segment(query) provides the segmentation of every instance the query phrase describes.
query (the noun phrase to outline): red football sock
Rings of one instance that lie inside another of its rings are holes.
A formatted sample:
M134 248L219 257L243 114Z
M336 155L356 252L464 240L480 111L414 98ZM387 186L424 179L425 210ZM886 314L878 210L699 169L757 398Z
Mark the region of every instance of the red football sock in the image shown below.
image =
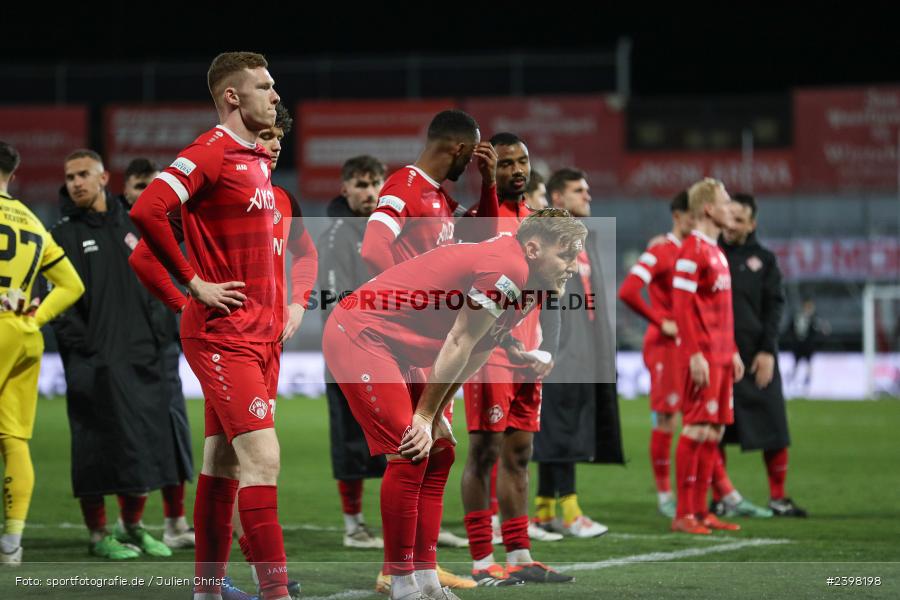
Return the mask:
M251 549L249 540L246 535L242 535L238 540L239 546L243 555L245 558L246 562L252 565L254 563Z
M277 485L256 485L241 488L238 493L238 507L241 523L249 543L251 557L253 557L262 597L276 598L288 595L287 587L288 579L282 529L278 522L277 499Z
M417 514L420 492L429 459L416 463L404 458L389 461L382 480L381 497L381 508L385 554L384 573L390 575L410 575L414 570L413 560L416 537Z
M495 462L490 475L490 510L492 515L498 514L499 510L499 503L497 497L497 478L499 461Z
M106 523L105 505L103 496L86 496L78 498L85 523L90 532L106 529Z
M184 508L184 504L185 486L183 481L181 484L166 486L162 488L162 494L164 509L164 516L167 518L178 518L185 515Z
M435 446L445 448L439 452L432 451L429 457L419 496L414 559L414 570L436 569L437 540L440 530L443 507L443 495L451 467L455 459L455 449L449 444L444 445L445 440L440 439L435 442Z
M342 510L344 514L353 515L359 514L361 510L363 487L363 479L356 480L338 480L338 487L341 498Z
M530 549L530 540L528 534L528 528L529 520L527 515L522 515L502 522L501 527L503 541L506 552L510 552L522 549Z
M480 560L490 555L493 551L493 546L492 542L493 536L491 522L492 513L490 509L468 512L464 518L464 522L469 542L469 546L470 554L474 560Z
M676 517L681 518L694 514L694 500L693 495L697 477L698 462L701 443L683 434L679 438L676 450L676 472L677 500Z
M701 519L708 514L708 495L714 468L719 457L718 452L718 442L714 440L707 440L701 445L698 455L698 459L697 476L694 491L694 503L693 510L698 519Z
M788 466L788 454L787 447L775 450L768 450L764 451L763 455L766 466L770 490L770 498L776 500L784 498L785 494L785 483Z
M717 454L713 470L712 481L713 499L718 502L725 496L734 491L734 487L728 475L726 468L726 456L724 447L719 444Z
M195 539L195 576L199 579L193 590L197 593L220 594L221 586L215 583L224 577L232 542L232 528L231 521L239 480L211 476L200 474L197 485L194 509Z
M672 433L663 431L658 429L653 429L651 433L650 450L651 464L654 475L657 491L661 493L671 491L670 474L670 461Z
M120 513L122 520L125 525L132 526L139 524L141 520L147 499L147 495L130 495L118 494L117 498L120 509Z

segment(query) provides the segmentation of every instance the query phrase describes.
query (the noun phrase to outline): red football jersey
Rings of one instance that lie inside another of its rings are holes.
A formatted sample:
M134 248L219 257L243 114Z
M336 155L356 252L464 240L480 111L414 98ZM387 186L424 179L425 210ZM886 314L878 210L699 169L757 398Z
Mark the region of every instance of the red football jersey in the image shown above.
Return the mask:
M499 204L498 234L507 234L511 236L515 235L522 220L533 212L522 202L504 201ZM540 325L540 310L532 310L511 332L512 336L521 341L527 351L538 349L542 341ZM488 364L509 368L526 368L526 365L513 364L509 359L506 350L497 347L488 360Z
M454 220L465 212L447 193L440 185L416 166L409 165L393 173L385 182L375 210L369 219L385 224L397 236L392 247L395 264L405 261L442 245L454 242Z
M672 284L673 310L678 325L680 354L685 361L699 350L711 365L729 365L736 350L734 338L731 278L727 259L715 240L695 229L684 241L676 259Z
M272 253L275 198L271 183L270 157L261 145L243 140L222 125L218 126L202 135L178 155L177 159L157 176L173 189L182 201L182 221L190 265L201 279L211 282L244 281L246 286L241 291L248 297L243 306L225 315L194 300L189 301L182 320L181 333L183 338L216 338L249 341L273 341L278 336L276 313L276 270Z
M518 240L512 236L504 235L477 244L453 244L437 248L392 267L366 283L345 299L335 308L331 316L349 335L356 337L367 329L383 339L401 363L418 367L431 367L463 305L479 305L492 312L499 320L476 347L476 352L495 346L501 334L512 329L537 303L533 297L518 301L528 277L529 268Z
M672 284L675 262L682 246L681 241L670 232L666 236L665 241L648 247L632 268L626 279L633 278L640 280L639 288L647 284L650 304L629 302L629 307L648 319L649 323L644 340L645 345L661 345L672 343L673 339L663 334L660 328L663 319L672 319ZM622 288L626 288L626 282L623 282Z

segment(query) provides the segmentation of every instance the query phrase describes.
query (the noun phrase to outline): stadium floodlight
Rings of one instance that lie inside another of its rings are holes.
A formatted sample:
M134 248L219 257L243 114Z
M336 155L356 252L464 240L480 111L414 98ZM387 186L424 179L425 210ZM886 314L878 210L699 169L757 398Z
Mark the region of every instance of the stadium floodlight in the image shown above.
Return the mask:
M896 356L900 349L900 285L866 284L863 294L863 346L865 362L867 396L871 399L884 394L895 395L900 387L900 365L893 365L894 362L900 363L900 358L894 361L888 360L883 363L879 360L884 357ZM887 369L878 368L878 364L887 364Z

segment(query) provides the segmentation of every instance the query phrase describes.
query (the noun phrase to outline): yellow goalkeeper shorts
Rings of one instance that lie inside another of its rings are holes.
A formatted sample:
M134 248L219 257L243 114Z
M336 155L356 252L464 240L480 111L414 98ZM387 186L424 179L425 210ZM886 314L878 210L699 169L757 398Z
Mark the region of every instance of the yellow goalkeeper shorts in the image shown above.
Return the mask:
M44 347L43 337L32 318L16 316L8 313L0 315L0 395L0 433L28 440L32 437L36 410L39 371Z

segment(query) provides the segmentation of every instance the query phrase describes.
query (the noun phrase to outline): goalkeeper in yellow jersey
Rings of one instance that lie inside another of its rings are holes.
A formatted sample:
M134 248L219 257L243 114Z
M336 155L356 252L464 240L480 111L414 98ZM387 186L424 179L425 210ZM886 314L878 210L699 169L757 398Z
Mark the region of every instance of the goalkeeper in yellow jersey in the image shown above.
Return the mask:
M21 538L34 486L34 473L27 441L32 437L36 409L38 380L44 344L39 328L74 303L84 293L84 284L64 253L34 214L23 203L9 196L8 186L19 163L18 151L0 140L0 349L0 446L4 467L3 502L5 525L0 541L0 564L20 564L22 557ZM31 289L38 274L42 275L55 286L42 303L31 299Z

